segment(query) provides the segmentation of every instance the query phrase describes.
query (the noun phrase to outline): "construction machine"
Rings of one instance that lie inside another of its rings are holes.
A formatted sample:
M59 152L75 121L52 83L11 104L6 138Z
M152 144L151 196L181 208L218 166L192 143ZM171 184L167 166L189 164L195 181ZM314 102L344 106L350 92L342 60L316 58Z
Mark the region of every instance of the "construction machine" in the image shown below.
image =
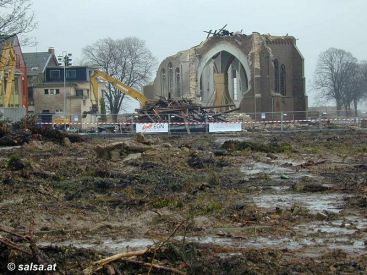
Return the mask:
M98 79L102 79L108 82L109 83L119 91L135 99L140 102L141 107L144 107L148 100L142 93L129 86L115 78L102 71L97 70L91 75L90 80L91 86L93 94L92 105L92 107L90 111L86 112L83 113L85 117L87 114L94 114L98 113L98 106L99 98L98 89L99 85L98 83Z
M16 56L12 45L9 41L3 42L2 48L0 64L0 96L3 95L3 107L10 107L13 94L14 86L14 78L16 63Z
M69 118L68 118L56 117L58 118L53 118L52 123L53 125L56 129L65 130L70 126L71 122Z

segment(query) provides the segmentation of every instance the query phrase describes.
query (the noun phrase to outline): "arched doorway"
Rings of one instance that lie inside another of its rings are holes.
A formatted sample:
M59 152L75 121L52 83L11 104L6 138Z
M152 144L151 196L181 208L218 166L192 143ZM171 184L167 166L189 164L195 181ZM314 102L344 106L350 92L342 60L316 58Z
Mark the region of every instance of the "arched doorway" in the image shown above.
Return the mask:
M250 89L249 77L250 73L247 57L237 48L227 43L219 43L206 53L200 60L197 73L198 73L198 94L201 98L201 104L208 106L217 106L233 104L238 107L244 94L248 92Z

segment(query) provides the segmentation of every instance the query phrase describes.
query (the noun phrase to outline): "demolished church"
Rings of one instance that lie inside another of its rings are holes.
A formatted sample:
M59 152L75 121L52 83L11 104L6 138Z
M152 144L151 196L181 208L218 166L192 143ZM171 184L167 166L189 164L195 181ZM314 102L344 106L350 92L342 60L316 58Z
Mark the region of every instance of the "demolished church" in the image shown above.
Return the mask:
M307 97L305 93L304 60L296 45L296 39L290 35L282 36L262 35L255 32L250 35L229 32L224 34L210 36L199 45L166 58L159 66L156 77L152 85L144 87L144 92L147 97L152 99L160 97L171 98L188 98L205 106L227 106L232 105L238 108L242 112L250 113L269 112L280 112L307 111ZM300 112L297 117L303 117Z

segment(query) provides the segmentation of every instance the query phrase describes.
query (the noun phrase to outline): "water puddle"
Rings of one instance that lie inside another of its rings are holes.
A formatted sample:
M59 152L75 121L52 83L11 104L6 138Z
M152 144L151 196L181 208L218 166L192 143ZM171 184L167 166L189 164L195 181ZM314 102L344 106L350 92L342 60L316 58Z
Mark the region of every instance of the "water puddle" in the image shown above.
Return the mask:
M311 193L287 193L281 194L265 194L254 196L252 198L257 207L273 209L277 208L289 208L294 205L299 205L305 207L310 210L311 213L314 213L326 211L334 213L338 213L342 210L344 203L344 195L337 193L333 194Z
M337 236L346 235L351 235L359 231L367 229L367 219L362 217L350 215L351 216L346 216L342 219L335 220L331 221L320 221L312 222L304 224L301 224L295 227L295 230L300 233L306 235L316 235L331 236L329 235Z
M319 222L312 222L314 223L310 223L301 225L295 227L296 230L302 232L302 234L313 235L325 235L323 236L330 235L350 235L356 232L356 229L348 228L332 224L323 224Z
M310 237L300 238L286 238L258 237L247 239L234 239L226 237L207 236L203 237L187 237L184 239L188 242L194 242L202 244L211 244L225 247L240 248L265 249L263 248L297 250L303 253L313 254L313 256L318 256L321 254L320 250L326 251L336 249L341 249L349 253L363 253L366 248L363 240L348 240L348 238L330 238L330 239ZM184 237L177 237L176 240L182 240Z
M254 162L243 165L240 170L248 177L254 177L260 174L264 174L273 179L279 179L279 180L283 177L294 179L299 179L303 177L308 177L312 178L316 176L304 171L300 172L290 167L283 167L284 163L280 162L269 163L259 162Z
M251 163L247 164L241 168L241 171L246 174L246 175L251 176L262 173L269 175L273 175L275 176L281 174L288 174L292 172L293 171L289 168L281 167L274 164L271 164L259 162L254 162L256 163Z
M220 137L222 138L218 138L215 140L215 144L218 146L220 146L224 144L224 142L231 140L236 141L242 142L245 141L251 141L254 139L247 137Z
M270 186L270 188L278 193L283 193L291 188L289 187L291 186Z
M3 147L0 147L0 151L6 151L10 150L17 149L21 148L21 146L7 146Z
M92 249L103 252L112 253L125 252L138 250L148 248L156 243L154 240L141 238L143 239L116 239L94 240L95 241L87 240L77 240L61 242L53 243L49 243L43 242L38 245L45 246L51 245L64 246L72 246L76 248Z

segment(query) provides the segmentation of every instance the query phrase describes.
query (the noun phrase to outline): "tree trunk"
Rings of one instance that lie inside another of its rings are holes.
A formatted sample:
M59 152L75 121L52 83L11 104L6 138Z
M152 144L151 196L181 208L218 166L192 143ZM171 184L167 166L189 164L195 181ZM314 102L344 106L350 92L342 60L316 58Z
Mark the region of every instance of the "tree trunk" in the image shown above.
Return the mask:
M114 102L113 106L110 107L112 107L111 110L112 121L115 123L117 122L117 118L118 114L119 111L117 105L116 107L116 102Z
M338 117L341 113L342 108L342 104L341 104L340 100L336 99L336 105L337 111L337 115Z
M355 117L358 117L358 107L357 109L358 105L358 101L357 100L353 100L354 109Z
M103 94L101 98L100 98L101 114L101 120L102 122L106 122L107 121L106 110L105 99L104 101Z

